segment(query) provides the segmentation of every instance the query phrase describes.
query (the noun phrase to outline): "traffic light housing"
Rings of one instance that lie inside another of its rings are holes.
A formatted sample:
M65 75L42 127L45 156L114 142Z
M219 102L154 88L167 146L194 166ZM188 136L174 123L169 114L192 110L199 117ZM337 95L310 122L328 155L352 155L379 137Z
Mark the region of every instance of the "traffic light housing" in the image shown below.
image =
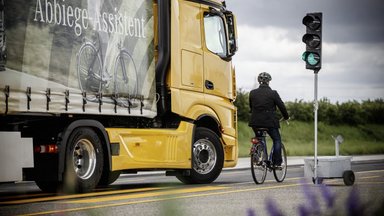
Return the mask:
M310 69L318 72L321 68L322 58L321 60L322 38L322 15L321 11L316 13L309 13L303 18L302 22L306 27L306 34L302 36L302 40L306 45L306 51L303 53L302 58L306 63L306 69Z

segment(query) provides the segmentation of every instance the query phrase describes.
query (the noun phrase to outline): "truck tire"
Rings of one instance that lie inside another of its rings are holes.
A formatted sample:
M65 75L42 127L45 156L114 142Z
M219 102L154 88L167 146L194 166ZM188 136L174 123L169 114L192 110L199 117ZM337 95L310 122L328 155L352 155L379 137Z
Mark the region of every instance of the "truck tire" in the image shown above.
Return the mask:
M101 177L103 169L103 148L100 139L93 129L85 127L81 127L75 129L71 134L67 143L66 160L66 165L64 173L63 190L67 193L81 193L90 191L96 187Z
M186 176L181 175L175 176L182 182L188 184L204 184L213 182L220 174L223 167L224 160L224 156L222 144L219 138L212 130L205 128L199 127L201 128L196 128L195 133L194 140L192 146L192 168L190 171L190 175Z
M119 177L121 173L121 171L104 171L102 175L98 184L98 186L107 186L111 184L116 181Z
M36 180L35 182L36 184L43 192L54 193L60 190L60 186L61 186L60 182L56 181L46 181Z

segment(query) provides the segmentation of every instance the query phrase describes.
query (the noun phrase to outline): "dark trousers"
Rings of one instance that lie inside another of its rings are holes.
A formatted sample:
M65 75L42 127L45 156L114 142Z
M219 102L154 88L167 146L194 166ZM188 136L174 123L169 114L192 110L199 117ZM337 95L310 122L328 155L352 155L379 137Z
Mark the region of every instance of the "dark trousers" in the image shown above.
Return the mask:
M281 152L281 138L280 133L278 128L266 128L268 129L267 132L273 141L273 152L272 161L274 165L281 165L282 161ZM254 127L252 128L254 132L256 137L258 137L260 136L260 132L257 132L257 128Z

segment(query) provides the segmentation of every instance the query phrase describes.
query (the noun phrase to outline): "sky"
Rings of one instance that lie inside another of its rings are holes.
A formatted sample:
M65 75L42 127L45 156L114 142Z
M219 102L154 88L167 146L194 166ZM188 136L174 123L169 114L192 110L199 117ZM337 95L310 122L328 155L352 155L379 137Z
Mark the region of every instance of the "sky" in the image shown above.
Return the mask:
M307 28L302 24L303 17L310 12L323 12L322 39L322 67L318 74L318 99L326 98L333 102L360 101L370 99L384 98L384 1L380 0L233 0L226 0L227 8L235 13L237 20L237 26L239 50L233 58L234 65L236 70L237 88L247 92L258 86L257 75L264 71L270 73L272 77L270 84L271 88L278 91L283 101L292 101L297 100L314 101L314 74L312 70L305 69L305 62L300 58L305 49L305 45L301 40Z

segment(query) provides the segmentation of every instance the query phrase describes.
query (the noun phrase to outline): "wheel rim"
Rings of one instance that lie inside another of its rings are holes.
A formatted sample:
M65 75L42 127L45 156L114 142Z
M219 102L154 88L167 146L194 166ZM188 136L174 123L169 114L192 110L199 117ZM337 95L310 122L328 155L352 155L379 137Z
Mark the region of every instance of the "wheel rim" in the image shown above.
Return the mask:
M96 153L94 148L92 144L89 140L85 139L80 139L76 144L73 151L72 155L73 163L73 167L77 176L82 179L89 179L93 174L95 170L96 164Z
M193 164L193 168L197 173L202 174L206 174L210 172L211 172L215 165L217 160L217 156L216 150L212 142L206 139L201 139L197 141L196 141L193 146L193 158L194 156Z

